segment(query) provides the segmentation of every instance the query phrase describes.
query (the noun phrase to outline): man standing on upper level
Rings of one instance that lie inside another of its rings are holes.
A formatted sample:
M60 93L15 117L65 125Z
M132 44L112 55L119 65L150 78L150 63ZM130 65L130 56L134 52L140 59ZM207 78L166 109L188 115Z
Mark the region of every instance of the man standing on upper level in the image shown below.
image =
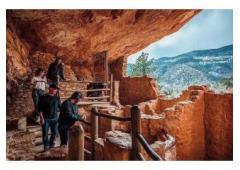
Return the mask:
M49 82L49 84L55 83L54 84L58 85L58 82L64 80L65 80L63 66L61 58L57 57L55 61L49 65L49 67L47 73L47 78Z

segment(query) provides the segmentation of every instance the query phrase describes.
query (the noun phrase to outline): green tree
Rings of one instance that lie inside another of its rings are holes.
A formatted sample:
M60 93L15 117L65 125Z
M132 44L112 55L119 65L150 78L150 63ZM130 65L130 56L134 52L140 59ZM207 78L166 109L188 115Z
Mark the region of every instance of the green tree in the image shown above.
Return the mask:
M220 82L220 84L226 87L227 88L232 88L233 86L233 76L230 76L232 77L222 79Z
M153 75L153 73L157 68L153 63L153 59L148 60L148 58L149 54L147 53L142 52L140 56L137 58L136 63L131 65L130 75L133 76L146 76Z

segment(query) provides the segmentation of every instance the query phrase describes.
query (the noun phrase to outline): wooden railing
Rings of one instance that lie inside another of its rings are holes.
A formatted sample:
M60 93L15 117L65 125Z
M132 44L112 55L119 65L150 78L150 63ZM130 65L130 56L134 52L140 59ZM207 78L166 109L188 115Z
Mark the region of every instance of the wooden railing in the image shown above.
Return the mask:
M162 159L152 148L148 143L141 133L141 114L140 110L138 106L133 106L131 109L131 117L122 117L104 114L99 112L97 108L98 107L93 107L91 111L91 122L88 122L84 120L81 120L81 122L91 127L90 137L86 137L90 140L91 144L91 151L88 150L81 147L83 151L82 150L82 154L84 152L91 155L91 159L95 161L95 146L94 142L98 137L99 124L98 123L98 117L103 117L109 119L118 121L131 122L131 133L132 143L131 156L131 160L145 160L145 159L141 152L141 146L150 157L153 160L162 160ZM81 139L83 139L82 136ZM79 152L74 152L77 153Z
M92 156L92 160L95 160L95 146L94 142L98 137L98 132L99 128L98 121L98 117L102 117L113 120L122 121L131 121L131 117L120 117L111 115L103 114L99 113L97 109L97 107L93 107L95 108L92 108L91 113L91 140Z
M104 96L90 97L83 97L83 99L89 100L91 102L93 100L102 100L107 99L107 101L112 102L113 98L112 93L113 95L112 89L113 91L113 76L111 73L110 80L111 81L105 82L100 82L86 81L82 81L68 80L60 81L62 82L71 83L75 83L80 84L80 83L84 84L95 83L100 83L104 85L105 86L106 86L105 88L97 89L80 89L76 91L82 92L94 92L98 91L107 92L110 94ZM60 91L67 92L73 92L71 93L75 92L75 90L70 90L60 89ZM63 100L68 98L62 98Z
M77 124L79 125L74 125L69 131L69 137L68 152L68 156L69 160L84 160L84 156L85 154L92 155L92 152L85 148L84 145L84 141L87 140L92 140L91 137L85 135L83 127L81 124ZM87 120L81 120L79 121L88 126L91 126L91 123L86 121Z
M141 132L141 112L138 106L133 106L131 109L131 123L132 131L131 129L132 143L132 155L131 153L132 160L145 160L145 159L141 153L141 145L148 155L154 160L162 160L160 156L154 151L142 135Z
M104 82L106 83L98 82L90 81L86 81L72 80L63 80L60 82L73 83L101 83L105 85L109 84L111 82Z
M71 160L84 160L84 130L81 124L74 126L70 128L69 132L69 136L68 153L68 159Z

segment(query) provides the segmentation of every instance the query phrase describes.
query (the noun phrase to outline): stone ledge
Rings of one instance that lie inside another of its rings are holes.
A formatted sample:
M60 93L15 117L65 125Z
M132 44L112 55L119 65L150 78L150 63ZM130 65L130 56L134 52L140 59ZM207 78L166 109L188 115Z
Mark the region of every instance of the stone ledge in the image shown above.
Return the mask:
M48 151L40 153L36 155L35 156L35 160L67 160L68 158L68 148L65 146L61 146L63 147L56 147L48 150Z

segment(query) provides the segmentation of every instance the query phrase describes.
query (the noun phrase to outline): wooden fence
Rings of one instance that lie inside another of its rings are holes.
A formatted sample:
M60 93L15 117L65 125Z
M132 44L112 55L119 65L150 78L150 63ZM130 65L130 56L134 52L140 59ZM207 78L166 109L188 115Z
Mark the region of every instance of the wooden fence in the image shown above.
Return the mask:
M90 102L88 103L90 104L94 104L97 102L93 100L98 100L100 101L105 99L110 103L112 102L113 98L113 76L111 73L111 76L110 81L104 83L100 83L105 86L104 88L96 89L81 89L77 91L82 92L94 92L101 91L105 93L105 94L107 93L109 94L95 97L90 97L86 96L82 98ZM87 81L76 81L70 80L66 80L61 82L70 83L76 84L74 83L80 84L84 84L97 83L99 82ZM75 90L70 90L60 89L60 91L65 92L75 92ZM60 98L63 100L68 99L66 98ZM78 103L81 105L81 102Z
M91 141L91 151L87 150L82 146L76 148L78 148L82 150L80 155L85 154L90 154L92 160L95 160L95 146L94 142L98 137L99 126L98 121L98 117L103 117L109 119L118 121L131 122L131 133L132 143L131 156L131 160L145 160L145 159L141 153L141 146L152 159L153 160L162 160L160 156L154 151L145 139L141 133L141 114L140 110L138 106L133 106L131 109L131 117L122 117L104 114L99 112L100 111L96 108L98 107L93 107L91 111L91 120L92 121L88 122L84 120L81 120L81 122L91 127L90 137L86 137L85 135L85 138L82 137L83 133L76 133L80 135L79 136L78 139L82 139L83 140L87 138ZM79 151L77 151L73 149L70 148L73 147L77 147L69 144L69 151L74 151L75 154L79 155ZM78 140L75 140L77 144L79 143L82 144L85 142L78 142ZM70 138L73 136L70 132ZM85 156L78 156L82 158ZM68 154L72 155L71 153Z

